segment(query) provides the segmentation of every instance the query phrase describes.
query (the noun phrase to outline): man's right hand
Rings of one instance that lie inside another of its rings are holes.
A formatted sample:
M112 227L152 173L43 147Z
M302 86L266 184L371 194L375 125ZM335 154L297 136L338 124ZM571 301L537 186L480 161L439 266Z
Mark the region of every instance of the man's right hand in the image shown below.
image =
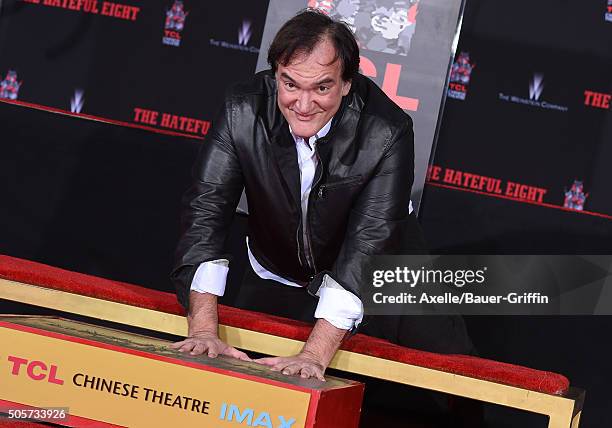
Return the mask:
M198 333L186 338L185 340L173 343L170 348L177 350L180 352L189 352L190 355L200 355L206 353L210 358L215 358L219 355L225 355L245 361L252 361L247 354L232 347L220 340L216 334L212 333Z
M191 355L200 355L206 353L210 358L215 358L219 355L224 355L246 361L252 361L245 353L240 351L220 340L217 333L218 325L217 300L217 296L209 293L203 293L192 291L190 293L190 309L187 316L188 324L188 337L184 340L171 344L170 348L183 352L187 352Z

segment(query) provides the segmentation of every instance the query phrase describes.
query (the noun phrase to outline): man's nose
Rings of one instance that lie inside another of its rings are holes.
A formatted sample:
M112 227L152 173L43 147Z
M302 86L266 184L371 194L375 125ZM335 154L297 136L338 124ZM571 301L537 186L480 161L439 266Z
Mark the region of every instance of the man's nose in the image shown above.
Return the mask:
M311 108L312 99L311 95L309 91L303 91L305 90L299 92L298 98L296 102L296 106L299 113L301 113L305 114L310 112Z

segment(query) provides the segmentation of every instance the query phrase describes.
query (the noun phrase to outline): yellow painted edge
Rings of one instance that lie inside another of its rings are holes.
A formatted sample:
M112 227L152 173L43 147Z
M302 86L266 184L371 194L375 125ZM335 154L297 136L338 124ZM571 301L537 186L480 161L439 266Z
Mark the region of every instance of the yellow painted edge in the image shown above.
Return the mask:
M574 416L572 419L571 426L571 428L578 428L580 421L581 415L581 411L578 411Z
M570 418L575 401L568 398L541 393L488 381L454 374L351 352L339 350L329 367L335 369L470 398L556 417L565 417L569 410ZM155 331L183 336L188 332L185 317L48 288L8 280L0 279L0 298L4 299L129 325ZM304 342L224 325L219 325L220 336L231 345L247 350L270 355L289 355L297 353Z
M0 279L0 298L52 309L144 328L172 334L185 335L187 331L186 319L181 316L129 305L81 295L73 293L4 279Z

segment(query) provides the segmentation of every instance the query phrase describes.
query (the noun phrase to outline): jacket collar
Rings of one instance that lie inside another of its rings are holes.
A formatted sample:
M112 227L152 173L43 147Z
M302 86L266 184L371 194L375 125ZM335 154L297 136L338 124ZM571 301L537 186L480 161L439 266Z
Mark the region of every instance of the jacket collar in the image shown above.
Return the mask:
M315 135L310 137L308 143L311 147L315 147L311 144L318 140L324 137L329 133L333 119L333 116L319 131L315 133ZM290 124L289 127L289 131L296 142L298 138L302 138L295 135L292 130Z
M271 130L271 142L270 147L275 159L276 165L284 181L283 185L287 194L292 198L298 207L300 206L300 174L298 166L297 152L295 146L295 142L289 130L288 123L284 119L276 129Z

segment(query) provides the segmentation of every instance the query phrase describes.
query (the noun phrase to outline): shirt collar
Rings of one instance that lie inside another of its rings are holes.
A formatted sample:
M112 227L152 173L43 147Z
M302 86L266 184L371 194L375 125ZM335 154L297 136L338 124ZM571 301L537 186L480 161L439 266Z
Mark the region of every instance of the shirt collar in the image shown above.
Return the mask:
M318 139L325 137L328 133L331 127L333 116L316 134L308 139L308 144L312 146L313 143ZM297 140L302 138L297 136L292 132L290 124L289 126L289 130L295 141L297 142Z

